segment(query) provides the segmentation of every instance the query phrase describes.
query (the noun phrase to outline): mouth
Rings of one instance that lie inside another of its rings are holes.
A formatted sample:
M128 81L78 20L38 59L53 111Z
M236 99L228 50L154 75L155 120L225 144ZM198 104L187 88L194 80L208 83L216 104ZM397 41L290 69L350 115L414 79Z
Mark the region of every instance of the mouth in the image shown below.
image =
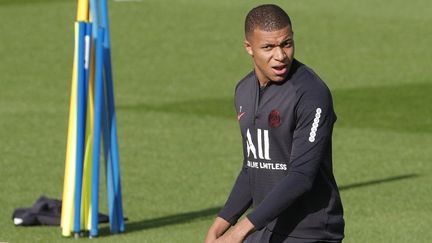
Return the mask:
M288 69L287 65L279 65L277 66L273 66L272 68L275 74L278 76L284 75L287 71Z

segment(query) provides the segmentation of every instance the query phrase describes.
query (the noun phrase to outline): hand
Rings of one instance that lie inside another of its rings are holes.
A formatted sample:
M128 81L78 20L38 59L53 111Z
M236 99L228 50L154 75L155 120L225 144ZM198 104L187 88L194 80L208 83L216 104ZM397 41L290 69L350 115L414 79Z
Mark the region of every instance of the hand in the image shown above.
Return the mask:
M235 233L234 234L234 230L231 230L215 240L214 243L242 243L244 239L243 238L242 236Z
M206 236L204 243L215 243L217 238L216 234L213 234L215 233L209 231Z
M248 235L255 231L255 227L250 221L248 218L245 218L239 222L233 229L224 234L215 241L215 243L241 243L245 240Z
M209 229L207 235L205 239L205 243L215 243L217 239L217 238L224 234L231 226L231 224L222 218L218 217L217 217L214 222L212 226Z

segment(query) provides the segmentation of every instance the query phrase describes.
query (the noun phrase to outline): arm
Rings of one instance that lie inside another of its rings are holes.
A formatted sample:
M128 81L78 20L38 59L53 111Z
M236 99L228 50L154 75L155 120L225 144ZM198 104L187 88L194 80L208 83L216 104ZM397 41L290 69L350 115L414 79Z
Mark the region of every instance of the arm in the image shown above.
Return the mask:
M331 96L329 92L324 93L304 94L298 103L296 111L297 123L293 136L291 155L290 157L288 174L274 187L256 209L246 216L254 224L257 229L261 229L277 217L301 196L312 188L314 180L328 150L330 144L333 125L336 119L332 105Z
M231 226L235 224L242 214L250 207L252 200L251 194L250 193L249 180L247 172L247 168L243 167L241 171L238 176L236 181L225 205L219 213L218 216L208 231L205 243L212 242L218 238L226 232Z
M243 167L239 174L231 192L224 206L217 216L224 219L232 225L234 225L241 216L250 206L252 202L252 198L250 190L248 172L246 167Z

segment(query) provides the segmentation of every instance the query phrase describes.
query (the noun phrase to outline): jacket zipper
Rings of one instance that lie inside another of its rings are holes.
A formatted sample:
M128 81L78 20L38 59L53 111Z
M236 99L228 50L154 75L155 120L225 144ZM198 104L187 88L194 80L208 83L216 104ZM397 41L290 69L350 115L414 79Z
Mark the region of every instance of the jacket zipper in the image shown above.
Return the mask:
M257 113L258 113L259 101L259 91L260 93L259 86L259 82L256 76L256 73L255 75L255 101L253 123L254 127L256 125Z

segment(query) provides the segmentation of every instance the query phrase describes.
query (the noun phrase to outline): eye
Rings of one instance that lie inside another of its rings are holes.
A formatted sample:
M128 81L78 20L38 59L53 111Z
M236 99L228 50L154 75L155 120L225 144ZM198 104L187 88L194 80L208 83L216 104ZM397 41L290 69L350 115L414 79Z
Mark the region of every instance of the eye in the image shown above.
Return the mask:
M272 49L272 46L270 45L266 45L261 48L267 51Z
M281 46L285 48L288 48L292 46L292 41L287 41L283 43L282 44Z

